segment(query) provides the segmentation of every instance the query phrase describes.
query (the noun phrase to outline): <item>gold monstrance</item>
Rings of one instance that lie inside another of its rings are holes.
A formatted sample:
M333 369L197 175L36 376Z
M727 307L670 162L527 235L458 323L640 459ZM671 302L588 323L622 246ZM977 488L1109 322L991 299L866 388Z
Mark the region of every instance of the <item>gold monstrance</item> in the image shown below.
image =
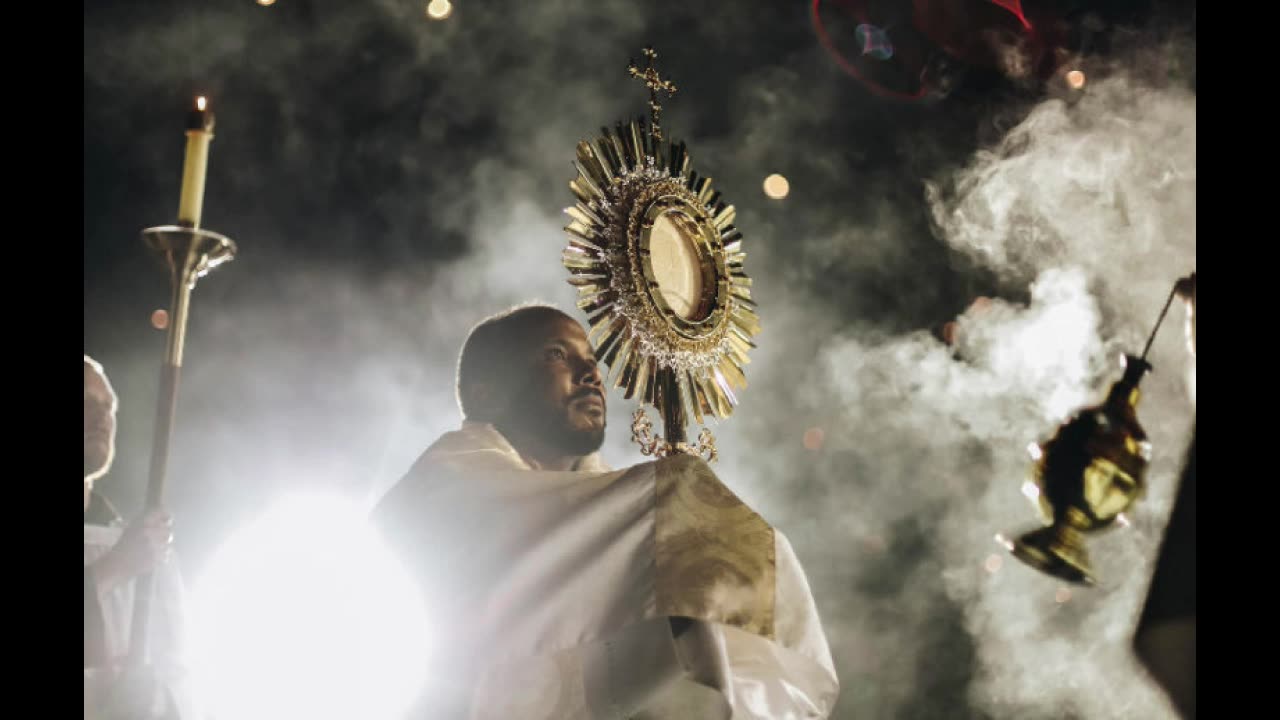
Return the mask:
M578 290L578 307L587 314L593 348L609 369L607 383L642 403L633 416L633 437L645 455L663 456L679 451L716 459L714 440L705 424L708 418L727 419L738 402L737 393L746 388L745 367L761 325L751 295L751 281L743 269L742 235L733 225L735 211L712 187L711 179L694 173L685 143L664 139L659 123L661 110L658 93L675 94L676 86L660 77L654 65L658 53L645 47L646 67L630 64L629 73L648 87L651 124L637 118L577 145L577 177L569 184L578 202L567 210L569 243L562 254L571 282ZM643 405L653 405L663 418L665 438L654 436ZM695 446L687 443L685 429L691 419L703 426Z

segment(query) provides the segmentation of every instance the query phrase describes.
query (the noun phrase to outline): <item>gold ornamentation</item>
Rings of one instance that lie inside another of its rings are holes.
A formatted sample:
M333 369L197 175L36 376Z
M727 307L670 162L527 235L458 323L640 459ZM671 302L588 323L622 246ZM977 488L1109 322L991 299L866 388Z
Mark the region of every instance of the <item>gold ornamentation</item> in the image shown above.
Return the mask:
M651 136L659 142L663 139L660 128L661 105L658 101L658 91L666 92L669 96L677 93L677 87L668 80L662 79L653 64L658 55L652 47L647 47L642 51L647 61L646 68L642 71L638 68L633 59L628 66L629 73L634 78L643 79L650 92L650 104L652 123Z
M587 314L591 341L600 360L609 367L608 384L658 409L664 421L666 440L652 436L652 426L633 425L633 435L649 455L675 451L717 456L709 430L694 448L684 442L686 424L729 417L738 402L737 393L746 388L745 367L760 325L744 265L742 234L734 227L735 209L723 201L708 177L698 177L684 142L663 141L658 131L657 90L674 92L675 86L659 77L651 64L657 54L646 48L649 65L643 72L633 65L630 74L644 79L651 92L652 126L648 133L639 119L577 144L577 177L569 183L578 203L567 209L569 242L562 259L578 292L578 307Z
M1114 384L1104 404L1082 410L1061 426L1051 440L1028 448L1036 460L1032 474L1032 489L1027 492L1039 510L1044 527L1022 534L1007 546L1018 559L1046 573L1071 582L1092 585L1095 579L1084 543L1085 535L1108 527L1141 496L1146 486L1146 473L1151 455L1151 445L1137 418L1138 382L1151 365L1130 355L1123 378Z
M642 454L646 456L656 456L661 457L666 454L666 443L659 437L655 437L652 432L653 425L642 406L633 413L633 421L632 425L633 441L639 445Z
M700 432L696 444L691 446L683 442L669 443L661 437L653 434L653 425L642 405L633 413L632 438L639 446L643 455L661 458L676 454L685 454L699 456L709 463L714 463L718 458L718 453L713 436L709 428L703 427Z
M698 455L703 456L708 463L714 463L718 458L718 452L715 446L714 438L709 429L704 427L699 434L697 446L695 448Z
M654 542L658 614L720 622L771 639L776 637L777 547L773 528L729 489L705 465L690 458L678 457L665 460L664 472L657 473Z
M1016 558L1045 573L1075 583L1093 585L1096 581L1084 543L1085 534L1098 532L1111 526L1145 492L1147 471L1153 448L1136 415L1140 396L1139 383L1151 366L1145 358L1177 292L1186 286L1186 279L1176 282L1149 337L1141 357L1126 355L1123 377L1112 386L1104 403L1081 410L1059 427L1052 440L1028 448L1035 462L1031 480L1023 489L1039 510L1044 527L1023 534L1013 541L996 536Z

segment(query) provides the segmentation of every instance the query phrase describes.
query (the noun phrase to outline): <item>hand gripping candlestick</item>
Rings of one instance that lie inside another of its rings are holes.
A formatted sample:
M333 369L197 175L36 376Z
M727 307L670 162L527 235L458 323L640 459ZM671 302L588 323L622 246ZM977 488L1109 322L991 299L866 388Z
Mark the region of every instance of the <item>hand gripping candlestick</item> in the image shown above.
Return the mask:
M233 259L236 252L236 244L223 235L200 228L200 223L209 144L213 137L214 119L205 99L201 96L194 111L189 114L186 125L187 145L177 225L148 228L141 233L147 246L160 255L169 270L172 291L165 357L162 369L152 453L146 497L146 510L156 509L163 504L169 450L182 364L191 293L199 279L215 268ZM148 637L152 591L152 575L139 576L136 586L130 640L130 665L143 666L148 662Z

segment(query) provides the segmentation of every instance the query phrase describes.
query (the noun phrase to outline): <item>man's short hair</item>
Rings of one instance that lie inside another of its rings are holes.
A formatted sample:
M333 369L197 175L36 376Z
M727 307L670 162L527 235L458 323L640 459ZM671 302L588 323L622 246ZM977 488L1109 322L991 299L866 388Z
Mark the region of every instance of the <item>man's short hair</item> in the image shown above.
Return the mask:
M514 307L489 317L474 326L464 342L458 360L456 383L457 401L464 420L489 420L490 418L474 417L477 410L472 390L478 385L502 386L512 380L512 358L520 358L523 351L534 338L535 332L545 327L550 322L565 319L575 322L569 315L550 305L534 303Z

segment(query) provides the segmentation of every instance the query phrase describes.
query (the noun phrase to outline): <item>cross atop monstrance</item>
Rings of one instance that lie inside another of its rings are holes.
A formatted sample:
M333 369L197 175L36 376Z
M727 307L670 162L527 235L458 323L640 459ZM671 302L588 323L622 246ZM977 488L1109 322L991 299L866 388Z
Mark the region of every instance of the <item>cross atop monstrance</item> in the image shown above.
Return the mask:
M658 91L665 91L669 96L677 93L677 88L671 81L662 79L654 65L657 55L656 51L651 47L645 47L642 52L647 61L646 67L643 71L638 68L633 58L630 62L628 70L632 77L642 79L650 92L650 104L652 122L651 135L655 141L663 140L660 128L660 122L661 106L658 100Z

